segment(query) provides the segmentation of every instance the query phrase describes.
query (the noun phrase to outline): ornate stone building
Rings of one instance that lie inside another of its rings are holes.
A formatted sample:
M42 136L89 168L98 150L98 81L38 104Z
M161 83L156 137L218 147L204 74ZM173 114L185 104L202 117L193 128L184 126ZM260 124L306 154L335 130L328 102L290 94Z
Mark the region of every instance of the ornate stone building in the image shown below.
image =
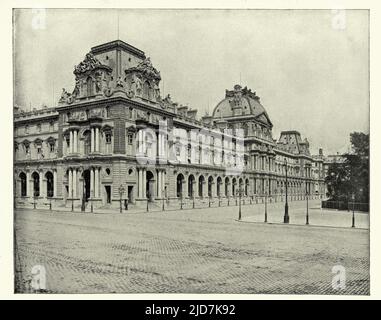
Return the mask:
M142 51L122 41L117 40L94 47L74 69L75 89L70 93L63 89L58 105L28 112L15 108L14 119L14 165L16 202L18 206L29 205L34 201L43 206L49 199L56 208L72 205L88 209L90 201L95 208L117 207L121 198L127 199L132 206L144 206L148 200L153 204L164 199L173 204L183 201L229 201L240 193L243 198L262 199L265 195L274 201L284 201L287 171L289 201L304 199L307 193L312 197L320 197L325 193L323 157L310 155L308 139L302 139L298 131L284 131L277 142L273 137L271 120L255 92L236 84L231 91L226 90L224 99L218 103L212 114L197 118L197 110L173 102L170 96L161 97L159 86L162 77Z

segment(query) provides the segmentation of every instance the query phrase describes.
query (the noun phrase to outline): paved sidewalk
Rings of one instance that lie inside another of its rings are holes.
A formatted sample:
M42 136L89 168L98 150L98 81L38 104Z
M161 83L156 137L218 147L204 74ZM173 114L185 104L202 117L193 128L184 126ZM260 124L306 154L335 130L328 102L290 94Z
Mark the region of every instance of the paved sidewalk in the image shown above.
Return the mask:
M16 248L17 248L16 263L17 292L30 292L31 267L42 264L46 270L48 292L59 293L219 293L328 294L369 294L369 231L363 229L289 226L260 223L236 223L238 207L220 208L127 214L100 214L61 212L51 212L44 210L19 210L15 212ZM332 287L333 269L337 265L346 269L346 287L337 291ZM245 219L256 209L252 206L243 206L242 213ZM294 211L299 205L295 204L290 212L292 222Z
M314 202L308 209L309 225L314 226L341 227L348 228L352 228L352 212L327 209L321 209L318 203ZM297 206L293 203L289 203L289 223L297 225L306 225L306 211L307 213L306 205L304 208L299 202ZM269 204L267 208L267 219L268 223L279 223L283 224L284 218L284 204ZM247 222L264 222L265 218L265 208L264 204L256 206L248 213L243 217L242 221ZM355 227L358 228L369 229L369 213L359 212L354 212L355 220Z

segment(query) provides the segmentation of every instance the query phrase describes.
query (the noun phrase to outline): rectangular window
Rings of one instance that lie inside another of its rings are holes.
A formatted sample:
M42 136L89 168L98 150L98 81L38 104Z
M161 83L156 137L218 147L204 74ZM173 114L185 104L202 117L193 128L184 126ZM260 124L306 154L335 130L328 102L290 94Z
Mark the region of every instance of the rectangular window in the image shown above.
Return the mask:
M132 145L133 139L133 135L132 134L128 134L128 144L131 145Z
M108 133L106 135L106 142L107 144L111 144L111 135L112 134Z
M55 144L53 143L51 143L49 144L50 148L50 152L54 152L55 150Z

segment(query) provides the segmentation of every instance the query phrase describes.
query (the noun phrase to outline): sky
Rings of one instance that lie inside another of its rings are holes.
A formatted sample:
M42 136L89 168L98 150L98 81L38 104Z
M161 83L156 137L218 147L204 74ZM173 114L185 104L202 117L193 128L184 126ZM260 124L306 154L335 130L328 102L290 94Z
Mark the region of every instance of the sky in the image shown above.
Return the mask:
M73 66L78 64L92 47L118 38L144 51L161 74L162 97L170 92L173 101L198 109L198 117L212 113L214 108L225 96L225 89L232 90L235 84L246 86L257 93L273 124L273 135L277 140L282 130L296 130L309 140L311 153L316 154L319 148L323 148L325 155L348 151L350 132L359 131L369 133L369 111L368 10L347 10L343 11L321 10L196 10L49 9L42 11L27 9L19 9L14 12L14 103L25 109L56 105L63 87L70 91L74 88Z

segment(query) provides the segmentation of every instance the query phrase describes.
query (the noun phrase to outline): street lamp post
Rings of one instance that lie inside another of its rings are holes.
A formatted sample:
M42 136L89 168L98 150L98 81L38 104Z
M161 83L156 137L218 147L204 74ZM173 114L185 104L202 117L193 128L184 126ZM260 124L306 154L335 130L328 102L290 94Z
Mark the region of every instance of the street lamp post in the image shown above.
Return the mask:
M86 194L85 185L85 181L83 181L82 196L81 208L81 212L84 212L85 210Z
M263 222L267 223L267 192L265 192L265 221Z
M122 206L122 198L125 191L125 189L123 185L121 184L118 189L120 197L120 213L124 212L123 211Z
M91 210L91 213L93 213L93 202L94 190L91 190L90 200L91 208L90 206Z
M355 197L354 193L352 193L352 228L355 228L355 220L354 207L354 203Z
M307 197L306 198L306 205L307 203L306 208L306 225L309 225L309 213L308 209L309 211L308 200L308 192L306 192Z
M73 213L74 209L74 200L73 193L73 189L72 187L71 193L72 203L71 210Z
M286 158L284 159L285 165L285 180L286 178L285 184L286 182L285 191L285 197L286 195L285 204L284 221L284 223L289 223L288 206L288 185L287 168L287 160Z
M34 195L33 193L34 197L33 198L34 202L33 200L34 209L36 209L36 191L34 191Z
M241 199L243 192L242 187L240 186L238 191L239 205L239 211L238 220L241 220L242 215L241 208Z

